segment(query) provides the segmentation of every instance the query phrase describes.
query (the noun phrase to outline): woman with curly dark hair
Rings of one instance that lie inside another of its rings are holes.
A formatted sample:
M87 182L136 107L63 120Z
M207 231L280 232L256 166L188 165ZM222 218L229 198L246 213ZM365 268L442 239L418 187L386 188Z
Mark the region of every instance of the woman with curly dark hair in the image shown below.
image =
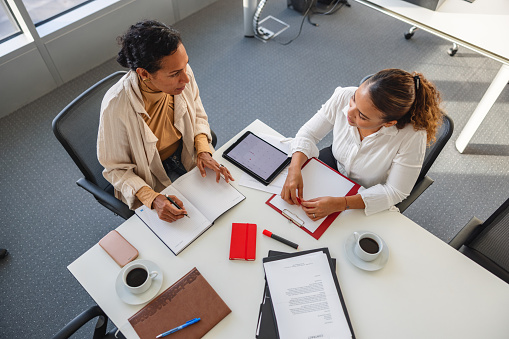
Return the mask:
M199 91L191 68L188 64L189 60L178 30L157 21L149 20L133 24L124 35L118 38L121 48L117 58L120 65L131 70L107 92L102 103L97 148L99 162L104 166L103 176L114 186L116 197L124 201L132 210L143 204L156 210L160 218L169 222L182 218L187 212L184 207L180 210L173 206L166 197L158 193L180 175L197 166L204 177L206 173L205 168L211 168L216 173L216 181L220 180L221 174L228 181L233 179L227 168L219 164L212 158L211 133L206 114L199 95ZM182 202L176 196L171 196L182 207Z
M338 87L332 96L313 117L300 129L292 143L292 160L287 178L280 196L288 203L300 205L312 220L318 220L332 213L350 209L363 209L367 215L388 209L405 199L410 193L417 179L424 160L426 145L435 141L435 135L442 121L442 113L439 106L441 99L436 87L420 73L411 73L398 69L385 69L373 75L358 87ZM318 197L306 201L302 200L304 188L300 169L307 159L316 156L330 166L363 186L357 195L345 197ZM316 143L333 130L333 144L319 152Z

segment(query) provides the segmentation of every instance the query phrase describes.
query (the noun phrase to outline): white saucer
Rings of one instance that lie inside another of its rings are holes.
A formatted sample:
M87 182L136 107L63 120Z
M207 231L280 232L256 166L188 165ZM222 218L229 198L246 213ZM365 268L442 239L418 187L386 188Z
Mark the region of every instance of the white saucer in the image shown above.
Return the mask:
M374 260L369 262L361 259L354 253L354 249L356 242L354 234L352 234L346 239L345 246L346 256L352 264L361 269L368 271L375 271L380 269L384 267L387 262L389 258L389 250L386 244L382 238L383 246L382 253ZM358 231L359 235L365 232L363 231Z
M158 293L162 285L163 281L163 276L161 271L157 264L151 261L139 259L132 262L143 264L147 267L149 271L157 271L158 275L154 278L153 277L152 283L149 289L143 293L139 294L132 294L123 283L122 278L124 272L128 265L124 266L118 275L116 281L115 286L116 292L120 299L124 302L131 305L137 305L145 303L151 301Z

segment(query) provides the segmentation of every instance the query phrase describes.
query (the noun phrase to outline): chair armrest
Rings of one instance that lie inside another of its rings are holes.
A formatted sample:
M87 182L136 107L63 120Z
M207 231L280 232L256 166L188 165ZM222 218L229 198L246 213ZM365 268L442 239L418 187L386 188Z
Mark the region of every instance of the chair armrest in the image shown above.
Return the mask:
M57 333L53 337L53 339L66 339L70 337L88 322L96 317L99 317L97 323L95 327L94 338L101 338L105 335L107 326L108 318L101 308L95 304L80 314L65 326Z
M217 136L213 130L211 130L211 135L212 139L211 143L214 148L216 147L217 143Z
M420 182L416 183L409 196L404 200L395 206L400 210L401 214L402 213L435 181L426 175Z
M458 250L462 247L461 246L468 242L471 237L479 228L483 223L481 220L474 216L470 220L454 237L449 243L449 245Z
M109 209L116 214L120 216L125 219L127 219L133 215L134 211L130 210L128 206L123 202L106 192L98 186L88 180L84 178L81 178L75 183L90 193L103 205Z

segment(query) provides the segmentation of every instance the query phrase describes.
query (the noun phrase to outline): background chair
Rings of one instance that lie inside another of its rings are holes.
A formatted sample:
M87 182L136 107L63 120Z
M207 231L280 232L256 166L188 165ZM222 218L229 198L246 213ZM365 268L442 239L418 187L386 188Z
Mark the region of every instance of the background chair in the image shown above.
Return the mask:
M95 326L93 335L93 339L125 339L124 335L119 332L115 338L115 333L118 328L114 328L107 332L108 318L101 308L96 305L94 305L76 317L57 333L53 337L53 339L65 339L69 338L82 327L86 324L93 319L97 317L97 322Z
M408 40L412 38L416 30L418 30L418 27L414 26L412 26L409 30L408 32L404 33L404 37ZM455 42L451 42L453 43L453 46L448 49L447 52L450 56L454 56L457 52L459 48L459 47Z
M508 198L484 223L474 216L449 243L453 247L509 284L509 200Z
M52 125L54 134L74 161L84 176L77 181L77 185L83 188L92 194L98 202L126 220L135 213L123 202L115 198L113 186L102 176L103 166L98 162L96 149L101 103L103 98L108 89L112 87L119 79L125 75L126 71L118 71L101 80L81 94L62 110L54 119ZM218 139L212 130L212 144L215 148Z
M434 181L432 178L428 177L427 173L434 162L452 135L454 127L452 119L443 112L444 117L442 124L437 132L436 139L434 143L427 147L422 167L417 180L409 196L403 201L396 205L402 214ZM361 84L374 74L371 74L364 77L360 82Z

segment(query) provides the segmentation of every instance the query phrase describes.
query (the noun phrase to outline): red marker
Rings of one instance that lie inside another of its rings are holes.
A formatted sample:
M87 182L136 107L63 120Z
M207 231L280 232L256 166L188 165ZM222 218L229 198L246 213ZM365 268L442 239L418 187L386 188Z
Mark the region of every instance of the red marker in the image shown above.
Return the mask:
M283 243L295 249L298 249L298 245L292 242L274 234L271 232L267 230L264 230L263 233L265 235Z

